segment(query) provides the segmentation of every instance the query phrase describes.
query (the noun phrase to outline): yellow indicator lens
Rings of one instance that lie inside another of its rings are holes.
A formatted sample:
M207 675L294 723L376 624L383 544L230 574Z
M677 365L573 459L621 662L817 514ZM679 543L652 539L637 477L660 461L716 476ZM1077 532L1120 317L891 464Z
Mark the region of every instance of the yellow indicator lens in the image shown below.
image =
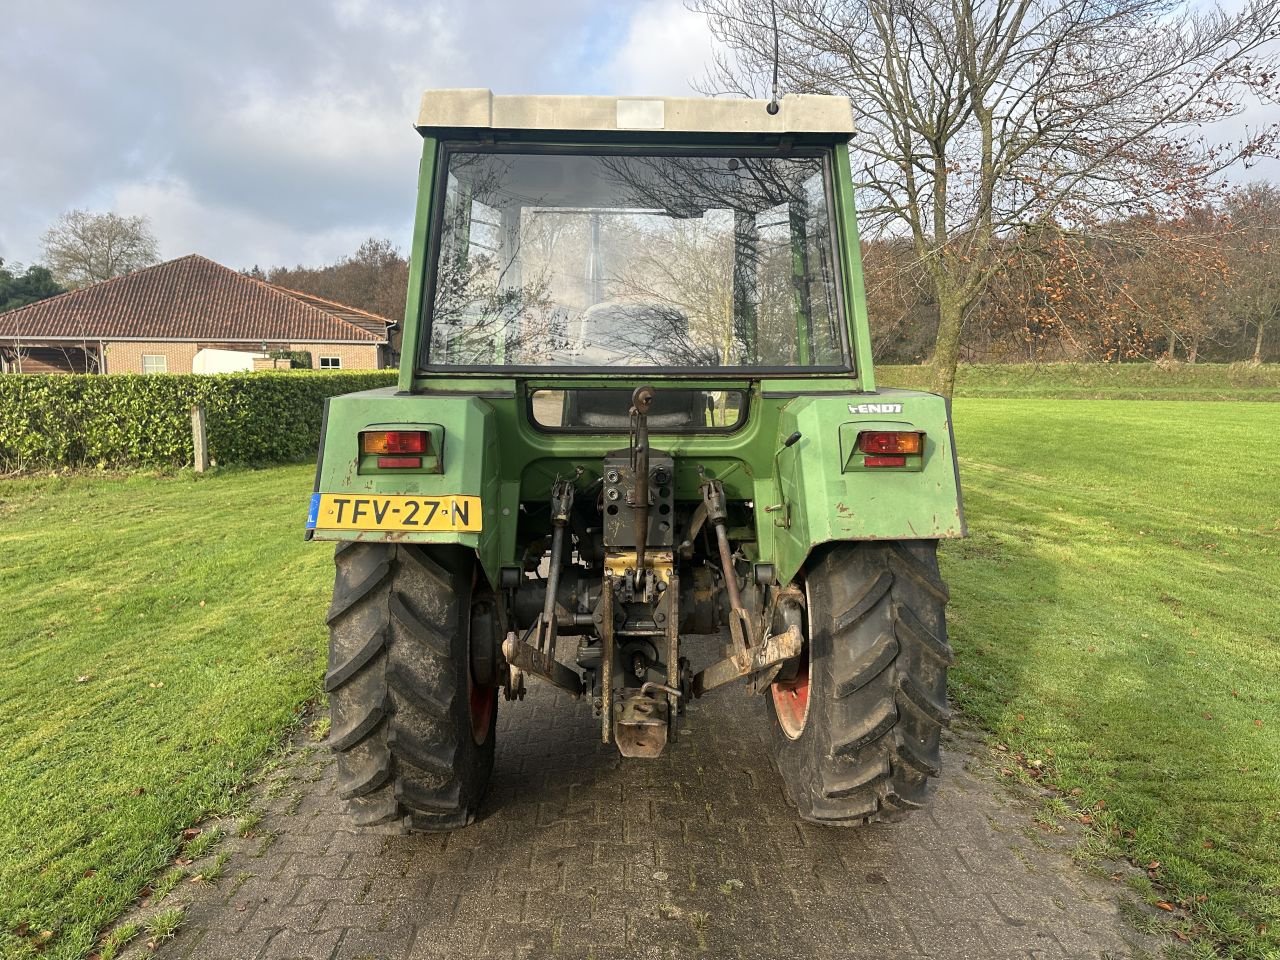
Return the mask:
M397 454L422 454L428 452L429 442L429 434L421 431L365 431L360 434L361 451L366 454L392 455Z
M865 453L872 454L909 455L921 453L923 434L916 432L885 432L869 431L859 434L859 447Z

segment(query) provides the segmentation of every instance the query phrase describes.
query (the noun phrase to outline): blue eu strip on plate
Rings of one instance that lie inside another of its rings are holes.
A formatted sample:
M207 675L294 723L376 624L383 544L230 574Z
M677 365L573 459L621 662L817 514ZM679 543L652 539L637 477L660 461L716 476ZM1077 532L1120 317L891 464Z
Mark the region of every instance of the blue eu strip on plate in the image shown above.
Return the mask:
M311 498L307 521L306 525L307 529L315 529L317 521L319 508L321 499L321 494L314 492Z

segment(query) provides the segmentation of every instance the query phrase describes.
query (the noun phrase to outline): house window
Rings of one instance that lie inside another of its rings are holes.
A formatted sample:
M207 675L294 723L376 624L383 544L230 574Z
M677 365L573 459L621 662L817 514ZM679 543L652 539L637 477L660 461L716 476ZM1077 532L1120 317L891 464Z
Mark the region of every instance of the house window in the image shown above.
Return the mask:
M142 354L142 372L145 374L167 373L167 357L164 355L150 354Z
M341 357L337 356L321 356L319 359L319 369L340 369L342 365Z

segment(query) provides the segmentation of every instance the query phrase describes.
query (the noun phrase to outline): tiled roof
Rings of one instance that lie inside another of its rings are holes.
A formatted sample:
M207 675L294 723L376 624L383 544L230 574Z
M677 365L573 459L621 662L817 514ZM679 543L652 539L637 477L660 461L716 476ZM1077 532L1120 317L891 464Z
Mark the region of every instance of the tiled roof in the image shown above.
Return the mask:
M293 297L315 306L342 319L375 333L384 338L389 326L394 326L396 321L365 311L310 294L277 285L273 285L279 290Z
M251 278L203 257L193 254L0 314L0 338L148 339L295 342L323 341L369 343L387 342L390 320Z

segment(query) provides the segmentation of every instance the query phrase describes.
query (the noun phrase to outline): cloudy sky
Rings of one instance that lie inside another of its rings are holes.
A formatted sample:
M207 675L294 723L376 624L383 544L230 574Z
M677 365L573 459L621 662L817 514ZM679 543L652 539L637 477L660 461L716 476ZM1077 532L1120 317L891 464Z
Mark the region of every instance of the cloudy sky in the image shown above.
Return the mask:
M482 86L503 93L689 94L712 50L705 22L674 0L219 0L207 4L150 0L0 0L0 256L10 263L38 260L41 234L57 214L76 206L149 217L165 258L198 251L230 266L321 264L353 251L366 236L390 237L404 249L409 238L419 141L410 125L423 87ZM1267 164L1263 173L1280 179L1280 164Z
M675 0L413 0L220 0L210 4L165 0L0 0L0 258L25 264L39 258L41 234L60 212L76 206L149 217L165 258L198 251L230 266L317 264L351 252L368 236L390 237L404 249L410 233L420 138L411 127L422 88L480 86L504 93L642 93L688 95L712 49L704 21Z

